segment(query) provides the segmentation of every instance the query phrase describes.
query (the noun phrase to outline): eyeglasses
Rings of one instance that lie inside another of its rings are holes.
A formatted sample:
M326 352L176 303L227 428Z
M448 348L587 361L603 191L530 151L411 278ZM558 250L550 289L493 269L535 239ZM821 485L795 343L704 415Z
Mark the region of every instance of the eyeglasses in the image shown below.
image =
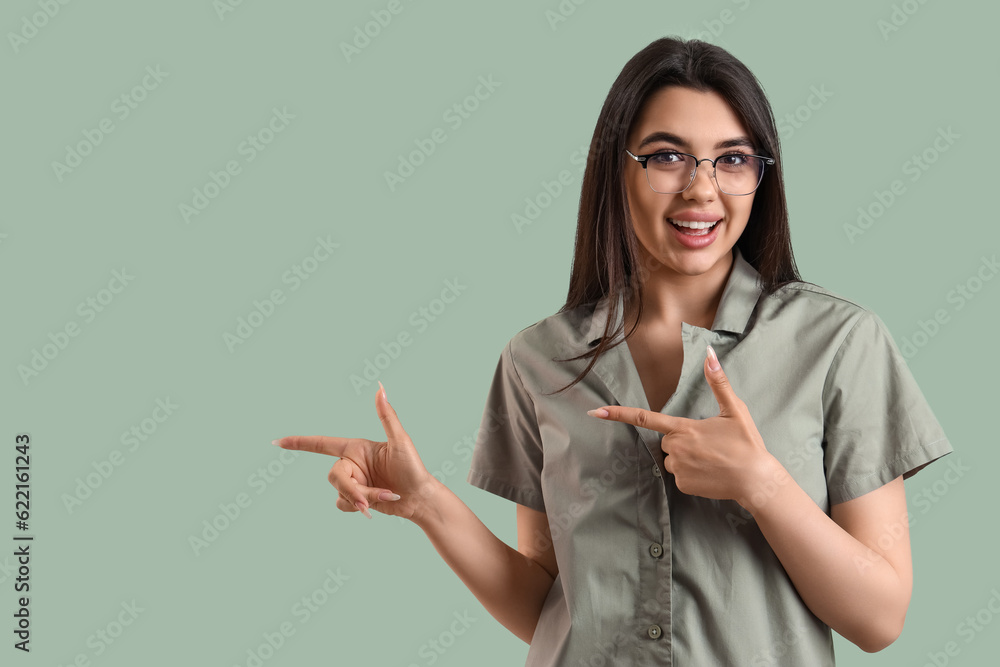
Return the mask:
M747 195L755 191L761 182L765 165L773 165L776 161L769 157L739 153L731 153L722 155L713 160L707 158L699 160L695 155L673 151L669 151L637 156L625 149L629 156L641 164L646 174L648 184L654 192L665 194L673 194L682 192L688 188L695 179L697 169L701 162L710 162L713 169L712 176L721 192L731 195Z

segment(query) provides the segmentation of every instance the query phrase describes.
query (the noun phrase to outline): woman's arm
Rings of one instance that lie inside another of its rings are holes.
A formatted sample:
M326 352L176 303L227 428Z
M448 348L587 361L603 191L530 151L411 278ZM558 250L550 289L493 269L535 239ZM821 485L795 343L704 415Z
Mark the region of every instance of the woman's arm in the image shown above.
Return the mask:
M593 416L629 423L661 432L665 467L682 493L716 499L733 499L750 512L806 605L819 619L867 652L877 652L890 644L900 635L913 586L906 502L901 476L880 488L846 502L833 505L829 517L795 481L780 462L767 448L746 405L735 393L709 345L703 371L721 409L718 416L698 420L679 417L628 406L609 405L587 412Z
M498 538L485 526L465 503L443 484L436 480L419 511L411 520L423 530L443 559L495 619L522 640L530 644L544 603L554 579L536 560L512 548ZM522 549L533 548L527 542Z
M426 470L410 438L403 428L380 383L380 389L376 397L376 411L386 433L387 441L327 436L288 436L272 442L284 449L314 452L339 457L327 477L338 491L337 508L345 512L363 511L371 519L368 508L411 520L423 530L439 553L491 615L525 642L530 643L545 600L554 580L554 559L546 514L527 508L518 508L518 534L520 551L516 551L497 538L456 495Z
M901 633L912 590L912 568L906 500L902 477L898 477L880 488L849 501L832 505L830 517L810 498L774 457L770 457L760 479L775 482L756 486L774 493L747 494L754 499L740 502L752 515L805 603L818 618L866 652L876 652L890 645Z

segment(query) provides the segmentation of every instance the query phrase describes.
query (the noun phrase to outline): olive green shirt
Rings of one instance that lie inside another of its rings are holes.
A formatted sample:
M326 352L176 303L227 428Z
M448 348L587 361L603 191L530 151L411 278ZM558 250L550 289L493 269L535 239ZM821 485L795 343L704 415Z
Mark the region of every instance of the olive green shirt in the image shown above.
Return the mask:
M545 601L528 653L526 667L665 665L681 667L713 665L787 665L816 667L835 664L831 629L808 609L751 515L735 501L708 499L681 493L663 467L660 432L588 416L586 411L606 404L650 408L626 342L604 353L582 381L560 395L544 396L571 382L589 361L556 362L597 345L607 319L606 298L548 317L518 332L503 349L490 388L467 479L473 485L533 509L546 512L559 571ZM822 510L870 492L901 475L905 478L953 449L883 322L870 310L811 283L795 282L763 297L758 274L735 246L733 263L711 330L682 322L683 364L678 386L661 412L699 420L717 415L720 409L702 369L708 343L713 345L734 392L745 402L767 448Z

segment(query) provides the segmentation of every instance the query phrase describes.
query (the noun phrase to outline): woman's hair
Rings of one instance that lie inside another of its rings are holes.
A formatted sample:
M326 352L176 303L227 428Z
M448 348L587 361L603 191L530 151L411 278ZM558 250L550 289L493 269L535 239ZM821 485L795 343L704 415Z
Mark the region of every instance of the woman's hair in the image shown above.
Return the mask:
M765 295L790 282L801 282L792 254L779 142L772 109L756 77L742 62L720 47L698 40L685 40L666 37L652 42L627 62L606 96L592 138L582 185L574 255L567 300L560 313L609 296L609 316L600 345L570 359L593 357L585 370L560 392L579 382L624 328L624 321L614 333L610 327L617 319L618 295L625 295L624 304L635 296L641 317L644 267L640 266L639 244L631 224L624 177L627 138L647 99L666 86L679 85L703 92L714 91L725 99L748 133L757 153L775 159L775 164L767 167L754 199L746 227L736 243L744 259L759 272Z

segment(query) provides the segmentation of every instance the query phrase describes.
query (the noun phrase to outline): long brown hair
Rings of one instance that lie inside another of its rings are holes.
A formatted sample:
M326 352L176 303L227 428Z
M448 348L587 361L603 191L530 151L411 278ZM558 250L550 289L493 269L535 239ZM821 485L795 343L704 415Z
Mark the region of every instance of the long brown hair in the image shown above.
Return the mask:
M562 361L593 357L582 373L555 394L576 385L591 369L601 353L625 340L610 344L624 328L624 321L615 332L609 331L617 316L619 294L624 296L623 304L635 296L641 318L643 281L638 242L631 224L623 173L627 138L647 99L665 86L680 85L702 92L714 91L726 100L747 131L759 154L775 158L775 164L767 167L754 198L747 225L736 243L744 259L758 271L765 295L790 282L801 282L792 252L778 136L771 106L753 72L723 48L702 41L665 37L651 42L627 62L609 91L598 118L590 146L582 185L573 263L567 299L559 314L609 296L608 320L600 344L582 354Z

